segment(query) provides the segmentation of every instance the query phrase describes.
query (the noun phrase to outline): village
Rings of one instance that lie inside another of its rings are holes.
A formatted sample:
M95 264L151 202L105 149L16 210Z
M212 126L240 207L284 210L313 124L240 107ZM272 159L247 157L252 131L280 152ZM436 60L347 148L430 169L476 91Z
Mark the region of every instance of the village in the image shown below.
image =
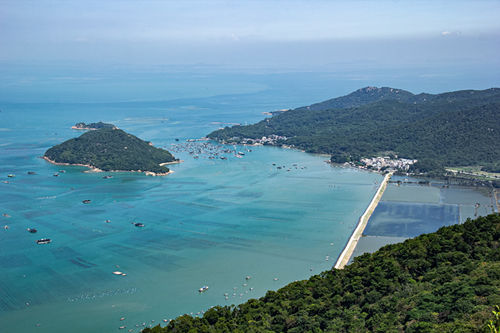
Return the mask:
M363 158L359 161L362 163L362 166L358 166L363 169L369 169L379 171L408 171L411 165L415 164L418 161L413 159L397 158L391 158L387 156L383 157Z

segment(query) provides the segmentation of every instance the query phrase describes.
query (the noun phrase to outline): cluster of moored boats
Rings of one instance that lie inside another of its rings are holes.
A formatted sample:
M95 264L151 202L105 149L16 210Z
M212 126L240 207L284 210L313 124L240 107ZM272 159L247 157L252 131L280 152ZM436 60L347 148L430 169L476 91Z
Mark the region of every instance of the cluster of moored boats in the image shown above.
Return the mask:
M211 142L205 141L188 140L188 141L183 143L177 144L172 144L168 149L175 153L179 153L186 152L190 154L194 159L198 159L201 157L211 159L216 159L227 160L228 156L233 156L237 158L243 158L245 154L253 150L249 148L237 150L235 145L232 149L224 145L215 144Z

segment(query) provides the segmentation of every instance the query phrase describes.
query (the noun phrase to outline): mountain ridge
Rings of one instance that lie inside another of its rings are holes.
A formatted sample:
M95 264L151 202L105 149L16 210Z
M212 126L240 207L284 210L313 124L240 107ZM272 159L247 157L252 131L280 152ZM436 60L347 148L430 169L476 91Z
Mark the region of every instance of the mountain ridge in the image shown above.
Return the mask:
M433 95L424 93L416 95L406 91L387 87L365 87L347 95L288 111L251 125L227 127L210 133L209 138L228 143L258 143L264 136L277 138L265 144L286 145L314 153L332 154L332 162L358 162L361 158L378 156L383 152L391 151L400 156L421 161L419 170L432 169L438 173L443 172L445 166L489 165L500 161L500 118L500 88L493 88L482 90L464 90ZM350 106L341 108L333 108L337 105Z

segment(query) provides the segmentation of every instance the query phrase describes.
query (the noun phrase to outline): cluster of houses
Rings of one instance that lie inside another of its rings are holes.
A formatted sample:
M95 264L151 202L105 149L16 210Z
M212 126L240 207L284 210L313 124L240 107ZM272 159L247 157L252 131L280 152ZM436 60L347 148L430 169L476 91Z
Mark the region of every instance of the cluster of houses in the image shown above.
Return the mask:
M264 136L262 138L258 139L245 138L241 140L238 139L240 138L232 138L228 141L238 142L238 141L245 144L260 145L264 145L264 144L268 145L272 145L276 144L277 141L282 141L287 140L287 136L282 136L271 134L273 135L266 136L268 137Z
M370 169L379 171L383 170L392 171L408 171L411 165L415 164L418 161L413 159L397 158L391 158L386 156L384 157L363 158L359 161L363 164L361 167L362 168Z

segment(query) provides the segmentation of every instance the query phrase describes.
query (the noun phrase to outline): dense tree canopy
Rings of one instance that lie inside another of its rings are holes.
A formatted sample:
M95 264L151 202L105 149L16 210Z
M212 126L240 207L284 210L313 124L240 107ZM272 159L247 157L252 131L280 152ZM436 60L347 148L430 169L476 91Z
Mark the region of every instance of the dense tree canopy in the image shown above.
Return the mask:
M121 130L117 129L101 128L103 129L93 130L83 134L79 137L68 140L61 144L55 146L46 151L45 156L54 161L60 163L79 164L90 165L105 171L117 170L128 171L148 171L160 173L169 172L168 168L158 165L162 163L176 161L172 154L165 150L157 148L138 138Z
M257 139L274 134L289 138L275 143L290 145L309 152L331 154L333 162L356 161L363 157L375 156L391 151L402 157L427 160L421 168L441 168L445 166L460 166L497 163L500 159L500 101L500 89L491 89L480 91L459 91L436 95L425 94L415 95L405 91L391 88L375 88L369 87L357 91L349 95L309 106L285 112L252 125L227 127L209 134L209 138L229 142L244 142L246 138Z
M356 258L353 263L342 270L333 269L314 276L307 280L292 283L277 291L270 291L260 299L252 299L238 306L215 307L207 311L201 319L185 315L173 320L166 328L157 327L144 329L144 333L190 332L397 332L484 332L495 304L500 304L500 216L495 214L468 221L463 224L444 227L434 233L422 235L399 244L389 245L372 254L366 254Z

